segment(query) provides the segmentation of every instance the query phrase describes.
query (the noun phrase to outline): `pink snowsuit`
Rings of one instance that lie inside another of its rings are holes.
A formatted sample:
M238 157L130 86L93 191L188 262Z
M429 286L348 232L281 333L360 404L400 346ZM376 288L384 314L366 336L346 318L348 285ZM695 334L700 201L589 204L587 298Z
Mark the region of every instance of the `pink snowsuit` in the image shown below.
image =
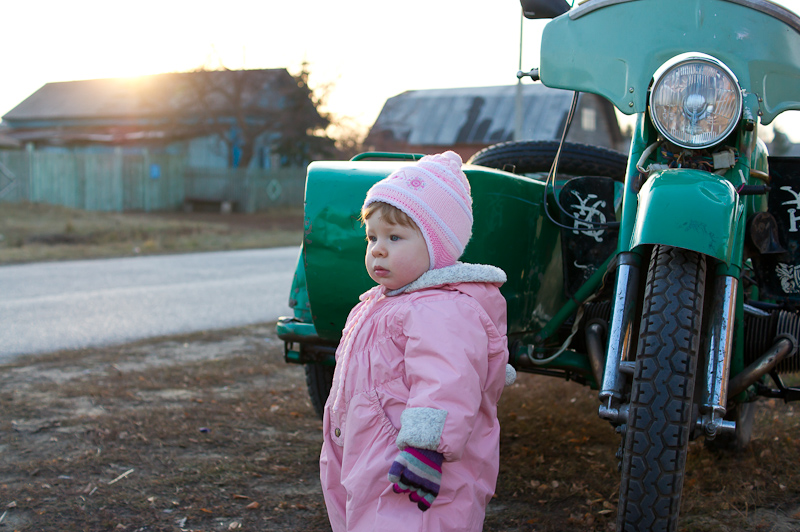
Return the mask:
M486 507L494 492L499 468L499 426L496 406L507 379L512 380L513 369L507 365L506 303L498 288L506 279L503 271L492 266L458 263L452 266L428 271L397 295L384 295L380 285L365 293L350 314L345 331L358 319L347 365L342 363L342 343L337 351L337 372L324 412L324 440L320 461L322 488L333 531L481 531ZM444 455L440 493L427 512L420 511L407 495L394 493L387 476L394 459L405 446L434 450ZM358 310L377 296L362 317Z

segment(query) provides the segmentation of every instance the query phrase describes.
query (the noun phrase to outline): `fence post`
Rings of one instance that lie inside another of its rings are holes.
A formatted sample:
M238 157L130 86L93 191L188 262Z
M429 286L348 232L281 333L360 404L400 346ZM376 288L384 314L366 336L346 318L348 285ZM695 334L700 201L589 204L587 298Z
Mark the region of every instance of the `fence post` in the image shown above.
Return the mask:
M29 171L29 195L28 200L32 202L38 201L38 191L36 170L34 162L34 147L33 143L29 142L25 145L25 149L27 156L27 160Z
M119 212L123 211L123 170L122 147L117 145L114 149L113 169L112 176L111 191L113 206L111 210Z
M152 179L151 173L149 152L149 148L144 148L142 153L143 159L143 173L140 177L140 181L142 190L142 207L145 212L150 212L151 208L150 201L150 188L151 184L150 180Z

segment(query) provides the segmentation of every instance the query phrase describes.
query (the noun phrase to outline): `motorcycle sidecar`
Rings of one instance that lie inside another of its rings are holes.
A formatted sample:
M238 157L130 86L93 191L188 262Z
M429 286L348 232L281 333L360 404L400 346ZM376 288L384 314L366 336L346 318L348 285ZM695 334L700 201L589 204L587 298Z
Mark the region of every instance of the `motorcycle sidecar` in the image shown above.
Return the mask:
M279 320L278 335L286 344L285 361L305 365L309 391L316 410L320 415L332 381L335 349L349 311L358 301L358 296L374 284L364 268L365 238L359 215L363 199L371 185L387 176L415 156L394 154L365 154L350 161L314 162L308 168L305 198L304 235L290 297L294 315ZM533 338L557 313L563 312L569 295L565 289L565 272L570 275L562 260L562 230L547 221L547 214L543 208L545 179L467 164L463 167L472 188L474 219L473 236L461 260L465 262L490 264L505 270L508 280L501 290L508 303L508 334L512 365L524 365L531 356L521 346L533 343ZM555 363L534 369L538 372L566 372L573 378L594 384L591 366L585 355L567 351ZM588 266L593 272L613 253L613 246L606 256L594 256ZM559 212L551 198L549 212ZM607 202L613 212L614 198ZM581 265L582 276L588 265Z

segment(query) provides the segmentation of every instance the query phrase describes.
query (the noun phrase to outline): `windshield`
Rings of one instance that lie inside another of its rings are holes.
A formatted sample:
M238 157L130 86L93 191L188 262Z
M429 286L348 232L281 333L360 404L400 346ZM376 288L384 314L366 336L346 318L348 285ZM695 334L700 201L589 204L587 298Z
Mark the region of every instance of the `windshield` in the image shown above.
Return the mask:
M762 124L768 124L783 111L800 108L800 18L788 10L765 0L590 0L547 23L542 36L539 74L543 84L550 87L597 94L609 100L624 114L642 113L646 110L648 89L654 73L665 62L682 53L699 52L715 57L734 72L745 95L744 106L754 115L760 115ZM609 31L620 28L624 20L630 31Z
M796 31L800 32L800 17L791 11L777 4L767 0L722 0L732 3L744 6L761 12L775 18L788 25L793 27ZM569 12L570 18L574 20L599 9L613 5L640 0L586 0Z

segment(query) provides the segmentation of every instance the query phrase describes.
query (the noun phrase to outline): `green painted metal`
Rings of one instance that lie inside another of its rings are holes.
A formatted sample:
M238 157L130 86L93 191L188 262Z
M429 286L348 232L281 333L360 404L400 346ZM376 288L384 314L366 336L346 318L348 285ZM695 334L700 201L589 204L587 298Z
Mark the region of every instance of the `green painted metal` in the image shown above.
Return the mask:
M662 244L691 250L711 256L730 264L736 232L738 197L732 183L719 176L698 170L686 169L671 169L655 173L644 183L638 195L639 205L636 215L636 221L630 245L631 249L643 244Z
M511 339L535 333L552 318L564 302L559 229L547 221L541 209L544 185L541 181L500 171L469 165L464 169L472 187L474 219L473 236L462 258L465 262L492 264L503 269L509 278L501 290L508 303L509 335ZM306 190L305 231L303 254L307 288L314 326L319 337L333 342L339 338L348 312L358 301L358 296L374 285L364 267L365 237L359 218L360 208L369 187L405 163L401 161L366 161L316 162L309 165Z
M647 147L658 141L658 136L650 121L643 115L639 115L632 139L622 212L618 252L628 251L642 244L665 244L691 249L717 258L725 262L737 278L742 267L745 220L753 213L766 210L766 197L761 195L739 197L734 190L742 184L764 184L751 174L751 168L764 174L768 174L766 145L757 138L757 129L741 127L737 135L729 141L742 154L735 166L722 176L692 169L669 169L654 173L639 187L636 163ZM661 196L653 204L652 191ZM655 153L651 162L660 162Z
M312 344L320 342L312 323L308 323L297 321L278 321L276 328L276 332L279 338L283 339L286 343L286 348L284 356L286 362L291 363L303 364L307 362L304 358L301 349L301 343L307 342ZM335 366L335 361L331 361L330 364Z
M638 172L636 164L648 146L655 141L655 130L650 121L645 119L643 115L639 115L632 137L623 195L622 212L620 218L620 226L617 252L631 251L629 245L634 229L638 204L638 191L636 187Z
M612 4L580 16L581 7L554 19L545 27L542 38L539 71L542 82L547 86L593 93L605 97L626 114L645 112L647 91L653 74L667 60L684 52L702 52L720 59L737 74L740 84L748 93L745 104L753 117L761 113L761 123L768 124L782 111L800 108L800 32L774 17L745 6L721 0L636 0ZM632 31L618 31L622 20Z
M277 333L280 337L295 336L293 337L311 338L317 336L316 331L313 324L299 321L281 321L276 325Z
M412 161L421 159L425 155L421 154L398 153L394 152L366 152L355 155L350 161L377 160L381 160L385 159L392 160L399 160Z
M301 245L290 293L289 302L289 306L293 309L294 317L302 322L308 323L312 323L310 306L307 289L304 263L303 250Z

